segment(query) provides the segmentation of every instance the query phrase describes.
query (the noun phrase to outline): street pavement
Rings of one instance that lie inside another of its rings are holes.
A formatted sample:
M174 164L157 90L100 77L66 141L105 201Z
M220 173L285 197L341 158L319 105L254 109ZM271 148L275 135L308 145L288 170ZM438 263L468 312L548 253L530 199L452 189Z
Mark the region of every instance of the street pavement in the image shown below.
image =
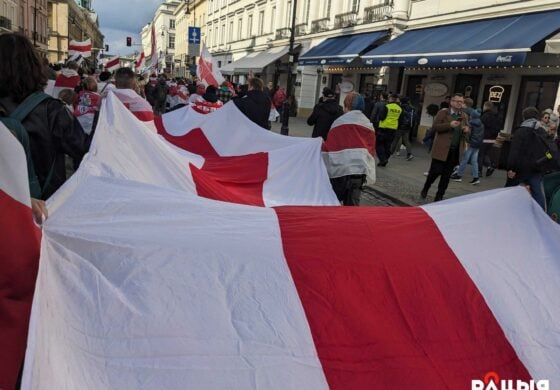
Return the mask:
M419 195L426 178L423 173L429 170L431 158L426 148L418 142L413 142L413 154L415 158L410 161L406 161L406 151L402 151L400 156L392 156L386 167L376 167L377 179L376 184L367 184L362 195L362 205L373 206L399 206L408 205L413 206L432 202L436 192L438 180L433 184L426 200L422 200ZM496 170L491 177L484 177L485 169L479 185L470 185L471 169L468 165L462 182L450 182L444 198L450 198L483 191L503 187L506 180L506 173L502 170ZM307 125L305 119L290 117L289 126L289 136L311 137L312 127ZM273 123L272 131L280 133L280 123Z

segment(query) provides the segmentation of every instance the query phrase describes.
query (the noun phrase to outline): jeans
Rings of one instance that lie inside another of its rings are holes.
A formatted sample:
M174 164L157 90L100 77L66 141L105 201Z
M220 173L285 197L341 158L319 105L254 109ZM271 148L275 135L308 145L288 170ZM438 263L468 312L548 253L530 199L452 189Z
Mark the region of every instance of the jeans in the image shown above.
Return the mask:
M479 174L478 165L478 159L479 149L468 146L464 154L457 172L457 175L462 177L465 171L467 163L470 161L471 165L472 177L477 179Z

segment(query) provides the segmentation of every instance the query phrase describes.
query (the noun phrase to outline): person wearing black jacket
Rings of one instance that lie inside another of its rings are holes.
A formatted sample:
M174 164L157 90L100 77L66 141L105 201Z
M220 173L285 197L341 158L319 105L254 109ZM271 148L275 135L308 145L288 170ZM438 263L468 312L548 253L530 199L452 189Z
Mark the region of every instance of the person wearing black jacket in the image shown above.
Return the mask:
M245 114L249 119L258 125L266 129L270 129L269 119L272 103L269 96L264 93L263 89L264 85L262 80L259 78L251 78L249 81L249 88L246 95L242 98L236 97L232 99L239 110Z
M65 155L71 156L77 166L88 149L91 138L87 136L80 127L74 125L74 119L61 100L53 98L48 98L37 105L22 122L29 136L31 156L37 176L43 192L41 198L47 200L66 180ZM36 92L42 92L47 83L47 73L31 42L26 38L18 34L2 34L0 38L0 99L0 109L7 117L30 95ZM45 189L45 183L50 175L50 179Z
M483 112L481 118L482 123L484 126L484 141L480 149L478 159L479 175L481 177L483 166L487 166L486 175L487 177L491 176L496 168L497 164L496 161L495 151L493 147L494 142L502 127L501 121L493 103L488 101L483 104Z
M323 90L323 99L317 104L315 106L311 114L307 120L307 125L314 126L312 134L313 138L321 137L326 141L328 133L333 122L343 114L343 109L336 101L334 91L326 87Z
M539 111L534 107L529 107L524 109L522 113L523 121L513 134L512 140L507 163L507 178L506 187L518 185L523 185L529 188L531 194L535 201L544 209L546 202L542 186L543 174L543 169L539 167L538 162L545 158L546 151L543 146L542 141L539 137L545 138L549 135L540 125L538 119L540 115Z

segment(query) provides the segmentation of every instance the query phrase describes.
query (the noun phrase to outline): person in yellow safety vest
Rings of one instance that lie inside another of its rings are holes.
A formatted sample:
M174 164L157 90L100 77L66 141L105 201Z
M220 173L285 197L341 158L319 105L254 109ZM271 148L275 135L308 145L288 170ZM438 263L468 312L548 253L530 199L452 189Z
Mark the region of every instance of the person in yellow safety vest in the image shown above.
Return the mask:
M378 166L383 167L387 165L391 152L390 152L392 143L399 124L399 119L402 113L402 109L398 102L399 96L395 94L391 94L389 97L388 102L381 111L380 116L379 129L376 129L376 153L379 160Z

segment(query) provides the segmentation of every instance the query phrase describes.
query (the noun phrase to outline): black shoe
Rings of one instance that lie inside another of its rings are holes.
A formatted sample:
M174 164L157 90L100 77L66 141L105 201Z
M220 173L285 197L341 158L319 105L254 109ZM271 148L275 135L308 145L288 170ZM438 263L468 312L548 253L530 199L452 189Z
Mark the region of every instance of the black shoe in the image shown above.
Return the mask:
M456 174L454 174L449 178L453 181L460 182L462 181L462 177L455 173Z
M486 173L486 177L490 177L494 172L495 170L495 168L489 167L488 166Z
M426 199L428 192L428 190L427 189L423 189L420 194L420 195L422 199Z
M388 161L389 160L384 160L386 161L381 161L376 165L380 167L385 167L387 165Z
M480 182L479 178L473 178L470 182L470 184L475 185L481 184L480 183Z
M434 197L434 202L442 201L443 199L443 197L441 196L436 195L435 199Z

